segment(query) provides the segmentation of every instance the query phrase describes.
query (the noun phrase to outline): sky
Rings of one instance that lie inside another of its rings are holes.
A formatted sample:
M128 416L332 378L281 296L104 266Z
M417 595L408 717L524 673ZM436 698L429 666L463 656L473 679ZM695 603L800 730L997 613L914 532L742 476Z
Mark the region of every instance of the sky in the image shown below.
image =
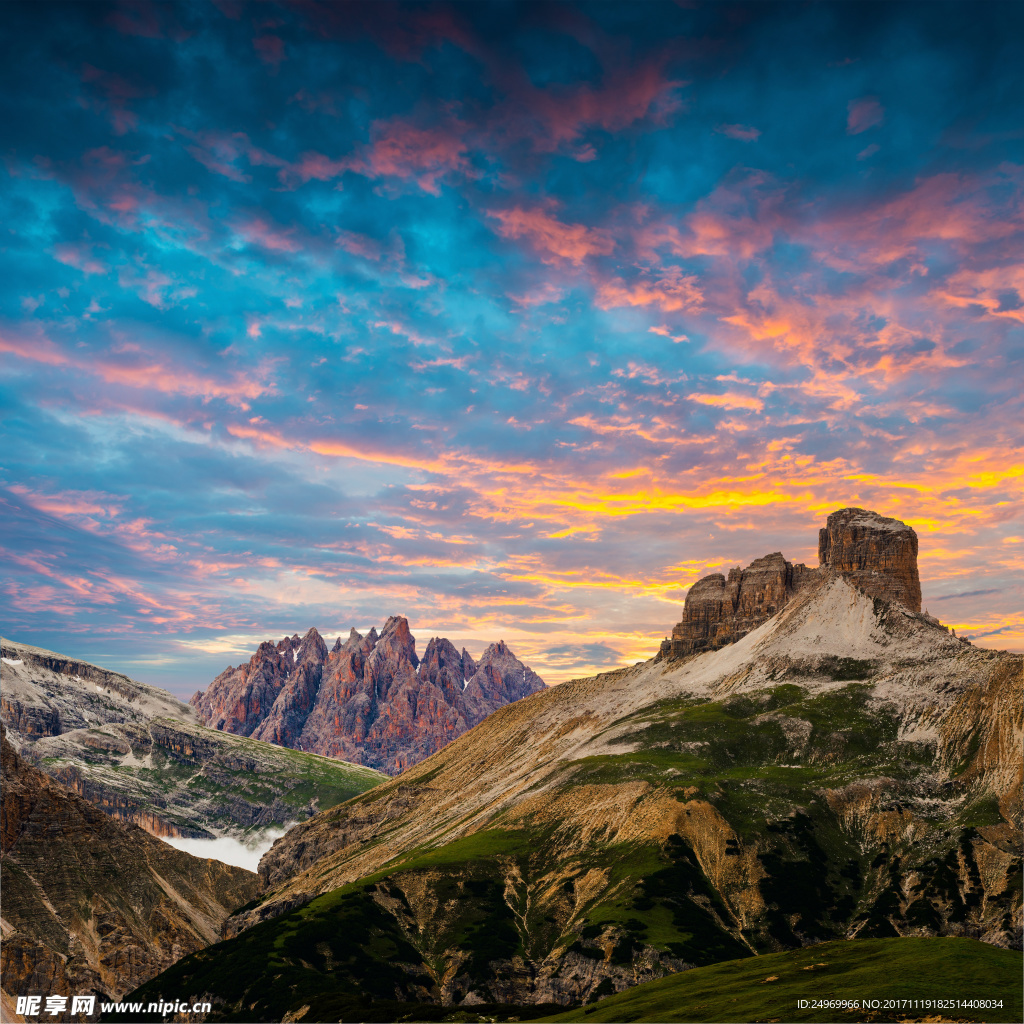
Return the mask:
M475 653L502 638L550 684L651 657L679 618L687 588L700 577L772 552L816 566L818 530L831 510L856 505L907 521L918 532L924 606L982 646L1024 650L1024 122L1024 5L1013 3L579 3L217 3L4 4L0 54L0 578L3 635L84 658L186 696L268 640L316 626L327 639L404 614L420 643L445 635Z

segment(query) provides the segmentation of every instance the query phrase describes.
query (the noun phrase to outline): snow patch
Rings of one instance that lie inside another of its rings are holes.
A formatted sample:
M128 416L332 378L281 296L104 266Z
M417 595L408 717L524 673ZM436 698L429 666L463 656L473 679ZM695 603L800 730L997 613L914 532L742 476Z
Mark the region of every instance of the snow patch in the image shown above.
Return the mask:
M19 659L11 659L4 657L1 659L3 663L14 666L21 665L25 662Z
M261 858L271 847L282 836L296 823L291 822L285 827L270 828L250 837L244 842L229 836L221 836L211 839L180 837L160 837L170 846L200 858L218 860L228 865L241 867L256 873Z

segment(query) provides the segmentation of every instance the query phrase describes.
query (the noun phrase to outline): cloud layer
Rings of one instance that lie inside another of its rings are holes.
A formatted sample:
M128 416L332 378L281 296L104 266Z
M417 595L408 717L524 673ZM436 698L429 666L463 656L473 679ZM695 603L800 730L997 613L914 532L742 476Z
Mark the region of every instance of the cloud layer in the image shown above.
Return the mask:
M925 604L987 646L1024 648L1024 457L1021 382L1024 377L1024 142L1015 104L1024 84L1011 44L1024 25L1015 5L921 6L261 4L163 4L11 5L3 47L0 291L4 633L106 663L186 695L255 640L318 626L324 634L407 614L417 634L506 641L551 682L650 656L678 618L685 589L699 576L774 550L815 565L816 530L831 509L857 504L908 520L919 533Z

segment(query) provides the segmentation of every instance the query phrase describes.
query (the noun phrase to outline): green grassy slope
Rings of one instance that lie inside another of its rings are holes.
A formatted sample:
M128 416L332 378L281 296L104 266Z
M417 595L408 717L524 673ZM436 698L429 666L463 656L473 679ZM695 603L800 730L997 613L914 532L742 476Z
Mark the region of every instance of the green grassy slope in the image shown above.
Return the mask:
M549 1021L618 1022L812 1022L934 1020L1016 1022L1024 1019L1022 996L1022 955L1017 951L996 948L974 940L957 938L901 938L830 942L783 953L716 964L646 983L588 1006L542 1019ZM854 1008L815 1008L813 1000L857 1002ZM962 1005L981 1000L979 1006ZM948 1001L938 1005L927 1001Z
M155 718L145 726L116 724L76 731L39 744L38 767L111 813L130 816L132 811L147 812L188 836L221 831L240 836L254 821L260 828L303 819L369 790L388 778L366 767L166 718Z

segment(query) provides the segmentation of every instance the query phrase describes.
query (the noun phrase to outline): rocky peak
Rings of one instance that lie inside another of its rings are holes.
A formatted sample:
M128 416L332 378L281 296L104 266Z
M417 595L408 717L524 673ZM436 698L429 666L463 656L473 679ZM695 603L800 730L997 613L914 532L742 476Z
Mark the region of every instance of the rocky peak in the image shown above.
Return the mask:
M691 588L685 601L683 619L673 630L671 640L661 647L663 655L679 657L716 649L735 641L782 609L794 595L813 581L818 574L801 563L794 565L786 560L780 552L775 552L754 561L744 569L737 567L730 570L728 578L720 574L713 574L697 581Z
M293 648L296 664L309 661L320 663L326 660L328 653L326 644L316 628L312 627L307 632L299 644Z
M819 531L819 560L821 569L828 573L840 574L869 595L901 603L914 612L921 613L921 590L917 564L918 539L914 529L897 519L884 517L875 512L858 508L846 508L830 514L825 527Z
M732 568L727 577L717 572L695 582L686 596L682 620L673 628L671 639L662 644L661 657L681 657L714 650L739 639L777 613L799 593L828 575L841 575L870 595L901 603L915 613L921 611L921 594L917 566L918 540L913 530L902 522L860 508L848 508L832 513L819 533L819 567L813 570L800 563L790 564L779 551L754 560L747 568Z
M447 702L454 705L464 689L464 673L463 658L450 641L443 638L431 638L419 667L418 675L421 682L428 682L438 687L445 696Z
M196 693L191 702L204 721L216 728L303 750L342 758L394 773L418 762L484 719L497 708L545 688L544 681L517 659L504 641L489 645L478 664L464 648L460 653L448 639L434 637L429 641L421 663L407 618L392 615L379 632L372 627L364 637L354 627L343 644L340 636L329 653L317 629L310 629L300 641L297 634L277 644L264 642L247 665L227 669L203 692Z
M419 661L415 651L415 641L410 631L407 618L400 616L391 616L383 626L380 636L366 659L364 674L372 684L375 702L385 700L393 684L407 681L415 676Z
M488 646L483 653L474 673L467 683L465 689L466 706L469 719L476 723L501 706L545 689L545 685L539 677L513 654L503 640Z

